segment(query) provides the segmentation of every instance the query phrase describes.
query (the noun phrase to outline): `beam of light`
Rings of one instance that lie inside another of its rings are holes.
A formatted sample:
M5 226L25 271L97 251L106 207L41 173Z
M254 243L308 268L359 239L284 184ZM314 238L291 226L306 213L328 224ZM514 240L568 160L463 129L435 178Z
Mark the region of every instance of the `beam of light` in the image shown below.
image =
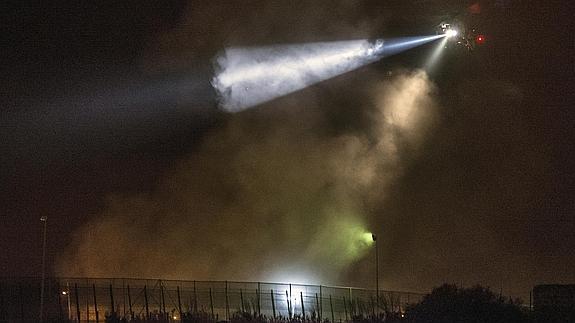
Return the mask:
M425 69L429 72L431 72L433 68L436 64L447 43L448 38L446 37L445 37L437 44L426 63L425 64Z
M446 36L442 35L400 38L387 40L379 39L373 41L363 40L340 41L251 48L227 48L218 56L215 62L216 75L211 82L218 95L220 106L230 112L237 112L275 99L374 62L384 57L391 56Z
M411 37L388 40L385 44L382 52L382 56L385 57L397 54L402 52L425 44L437 39L446 37L443 33L439 35L436 35L424 37Z

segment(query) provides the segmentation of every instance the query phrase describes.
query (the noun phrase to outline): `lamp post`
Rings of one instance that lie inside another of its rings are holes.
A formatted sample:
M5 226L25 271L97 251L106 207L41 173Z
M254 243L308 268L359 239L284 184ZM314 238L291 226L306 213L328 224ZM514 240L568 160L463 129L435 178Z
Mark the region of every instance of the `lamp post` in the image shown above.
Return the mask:
M44 314L44 295L45 273L45 267L46 245L46 236L47 220L47 216L43 216L39 219L43 222L43 237L42 258L42 266L41 281L40 302L40 322L43 322Z
M66 296L67 300L67 314L68 320L71 320L71 308L69 291L63 291L62 294Z
M378 247L377 238L376 234L372 234L372 238L375 243L375 250L376 268L375 272L376 280L376 296L377 306L379 306L379 275L378 252Z
M67 289L64 291L62 291L62 295L65 295L67 298L67 306L68 312L67 317L68 315L68 320L71 320L71 311L70 294L70 290L69 283L67 283Z

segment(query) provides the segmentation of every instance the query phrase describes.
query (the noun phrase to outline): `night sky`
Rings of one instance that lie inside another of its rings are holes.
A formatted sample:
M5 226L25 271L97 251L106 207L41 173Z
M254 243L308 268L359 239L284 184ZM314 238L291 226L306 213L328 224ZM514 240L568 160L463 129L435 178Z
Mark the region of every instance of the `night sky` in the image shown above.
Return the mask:
M446 281L469 286L478 283L509 295L524 297L536 283L573 283L575 279L575 188L573 86L575 66L573 24L566 9L551 1L540 4L533 1L479 1L481 12L474 16L487 37L485 45L474 53L444 52L431 73L420 69L433 46L423 46L236 114L222 111L210 82L214 72L214 60L226 47L251 47L414 35L434 34L436 24L449 16L466 15L473 1L262 1L222 2L173 0L164 2L142 1L2 6L0 156L0 276L38 276L41 270L42 216L48 216L47 265L53 275L235 280L293 280L324 284L373 287L373 249L348 249L342 236L355 227L379 234L381 284L384 289L426 291ZM405 118L400 107L408 107L414 112Z

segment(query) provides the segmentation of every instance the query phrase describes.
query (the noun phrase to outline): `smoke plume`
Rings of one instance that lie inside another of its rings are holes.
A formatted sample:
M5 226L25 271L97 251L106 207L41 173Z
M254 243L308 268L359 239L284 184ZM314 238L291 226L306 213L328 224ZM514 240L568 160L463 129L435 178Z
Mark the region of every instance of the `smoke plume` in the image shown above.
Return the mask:
M181 161L161 179L153 193L147 194L109 196L104 212L76 233L71 247L61 259L57 272L67 275L153 277L188 279L271 280L319 282L334 283L344 270L364 257L371 247L360 238L376 222L371 210L383 203L388 186L400 176L405 162L401 151L416 150L432 123L435 107L433 101L433 86L423 71L401 73L393 78L377 82L368 92L370 97L357 104L326 102L312 95L276 102L271 106L231 115L224 126L213 130L204 140L198 150ZM333 132L335 119L330 116L334 110L369 118L369 127Z
M244 109L302 89L311 85L355 69L378 59L374 52L374 45L365 40L330 42L265 47L261 48L234 48L226 49L216 60L218 75L211 81L220 99L220 105L227 111L240 111Z
M75 233L69 248L61 257L56 272L63 275L149 277L188 279L259 280L322 283L336 283L349 268L366 257L372 248L362 238L368 231L377 231L379 222L374 211L383 205L390 186L402 173L432 125L435 112L433 97L434 88L424 72L404 72L391 79L385 78L375 69L363 68L360 81L352 73L267 103L262 107L227 116L226 122L203 137L201 145L160 178L155 189L151 193L109 195L102 213L86 224ZM156 73L166 70L184 70L190 60L210 60L225 48L244 48L283 44L298 44L374 38L382 33L382 15L371 15L368 7L355 1L259 1L230 5L217 5L198 2L183 17L181 27L160 37L144 60L144 67Z

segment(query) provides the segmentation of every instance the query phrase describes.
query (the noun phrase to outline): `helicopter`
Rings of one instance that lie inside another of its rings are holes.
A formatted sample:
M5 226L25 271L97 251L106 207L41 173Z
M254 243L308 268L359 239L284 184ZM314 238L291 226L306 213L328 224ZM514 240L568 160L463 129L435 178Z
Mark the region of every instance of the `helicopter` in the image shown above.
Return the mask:
M484 44L486 40L486 36L480 32L477 28L473 27L469 28L459 21L452 21L450 22L442 22L436 26L436 34L445 34L448 39L445 46L448 48L463 49L467 51L473 51Z

